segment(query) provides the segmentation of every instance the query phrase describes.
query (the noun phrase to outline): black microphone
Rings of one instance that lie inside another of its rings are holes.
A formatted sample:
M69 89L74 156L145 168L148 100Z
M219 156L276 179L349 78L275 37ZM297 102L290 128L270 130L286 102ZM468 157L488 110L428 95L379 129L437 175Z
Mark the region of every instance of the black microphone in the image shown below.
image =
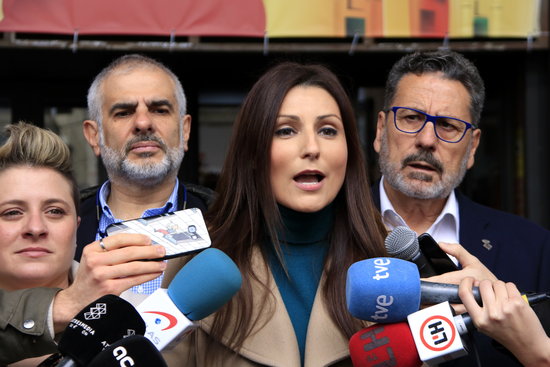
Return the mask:
M97 355L86 367L122 367L126 366L143 367L167 367L166 362L154 344L150 340L143 336L139 335L134 335L120 340L110 345Z
M143 335L145 331L145 323L137 311L130 303L115 295L106 295L91 303L79 312L71 321L63 333L58 345L58 350L64 357L56 366L61 367L85 366L100 352L107 346L127 336L136 335ZM52 359L48 358L38 366L48 366L47 361Z
M385 240L385 244L388 254L393 257L413 262L417 265L421 278L424 278L438 275L428 260L421 251L416 233L409 228L404 226L397 226L388 235Z

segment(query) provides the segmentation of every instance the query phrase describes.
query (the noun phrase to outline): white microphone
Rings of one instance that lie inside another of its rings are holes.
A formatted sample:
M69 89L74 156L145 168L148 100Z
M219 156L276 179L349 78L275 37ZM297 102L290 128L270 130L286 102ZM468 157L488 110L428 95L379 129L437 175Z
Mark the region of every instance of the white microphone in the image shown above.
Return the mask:
M469 316L453 315L449 302L443 302L423 309L406 316L420 359L427 364L436 364L445 362L469 354L462 341L461 336L466 334L474 328Z

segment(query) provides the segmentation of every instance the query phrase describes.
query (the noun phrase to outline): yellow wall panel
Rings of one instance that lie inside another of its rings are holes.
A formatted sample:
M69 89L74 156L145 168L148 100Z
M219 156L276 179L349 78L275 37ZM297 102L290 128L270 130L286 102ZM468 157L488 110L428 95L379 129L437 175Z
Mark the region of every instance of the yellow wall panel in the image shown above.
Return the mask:
M383 23L384 37L411 37L410 8L409 0L383 0Z
M266 11L267 25L268 37L331 37L336 36L335 0L264 0L264 6Z

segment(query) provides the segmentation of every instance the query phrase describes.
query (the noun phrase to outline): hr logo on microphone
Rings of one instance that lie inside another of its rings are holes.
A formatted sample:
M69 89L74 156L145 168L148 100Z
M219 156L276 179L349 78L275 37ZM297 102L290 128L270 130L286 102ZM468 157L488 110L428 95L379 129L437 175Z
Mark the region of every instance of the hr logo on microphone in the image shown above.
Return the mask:
M433 351L443 351L453 344L456 336L456 329L452 321L451 321L446 317L439 315L435 315L425 320L420 329L420 337L422 342L425 347Z

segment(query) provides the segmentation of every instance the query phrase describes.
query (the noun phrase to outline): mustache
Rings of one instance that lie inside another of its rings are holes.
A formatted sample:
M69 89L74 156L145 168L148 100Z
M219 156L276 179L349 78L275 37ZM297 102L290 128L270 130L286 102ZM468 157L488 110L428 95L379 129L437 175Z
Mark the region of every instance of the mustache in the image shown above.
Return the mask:
M128 141L125 145L124 150L127 155L130 150L131 150L133 145L139 142L150 141L156 142L165 153L167 151L167 147L163 140L161 138L151 134L147 134L145 135L141 135L134 137Z
M418 162L422 161L427 163L433 167L437 172L443 173L444 169L442 163L434 157L432 153L426 150L421 150L418 152L410 155L404 158L402 162L402 168L405 168L409 163L414 162Z

